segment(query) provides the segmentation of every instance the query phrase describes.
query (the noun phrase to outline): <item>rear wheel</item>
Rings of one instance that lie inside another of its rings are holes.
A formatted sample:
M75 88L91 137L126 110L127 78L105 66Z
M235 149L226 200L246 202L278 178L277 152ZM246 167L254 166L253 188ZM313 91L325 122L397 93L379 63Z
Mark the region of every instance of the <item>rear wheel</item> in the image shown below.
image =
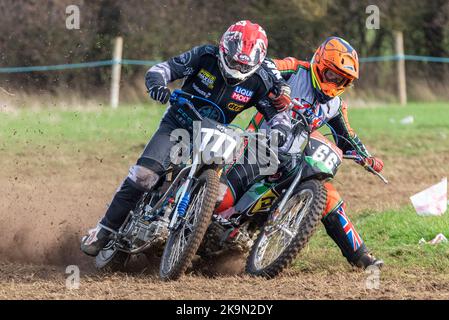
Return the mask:
M192 189L189 204L183 219L179 218L179 224L175 230L171 231L163 252L160 268L160 277L164 280L172 280L177 279L185 273L197 251L201 243L205 233L210 223L218 194L219 179L217 173L212 169L208 169L203 172L195 183Z
M293 195L287 201L282 211L271 215L258 237L252 248L246 264L246 272L252 275L270 278L274 277L280 273L285 268L290 265L302 248L306 245L316 229L325 208L327 193L321 181L315 180L309 180L299 186ZM275 205L273 210L278 210L277 207L281 201L281 197Z

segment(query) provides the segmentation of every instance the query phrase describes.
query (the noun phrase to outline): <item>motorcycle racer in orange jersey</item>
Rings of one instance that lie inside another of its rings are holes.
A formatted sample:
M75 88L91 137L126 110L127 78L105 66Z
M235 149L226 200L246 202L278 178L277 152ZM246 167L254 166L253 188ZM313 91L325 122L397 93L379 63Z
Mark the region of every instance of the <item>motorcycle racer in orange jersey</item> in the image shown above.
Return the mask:
M284 92L283 96L290 96L300 102L300 106L293 106L292 117L301 112L315 130L326 124L330 127L337 145L344 153L356 156L358 163L377 172L381 171L383 167L383 162L370 154L349 124L347 113L347 104L339 97L359 76L359 65L357 53L346 40L336 37L330 37L318 48L310 62L302 61L292 57L279 60L273 60L277 68L290 87L291 92ZM325 186L327 190L327 202L322 217L322 221L329 236L334 240L349 263L361 268L366 268L371 265L382 266L383 262L370 254L362 239L347 216L345 203L335 188L330 182L326 182ZM221 214L232 208L233 204L241 197L257 178L250 175L252 171L243 165L235 165L227 174L227 188L224 194L223 199L216 211ZM266 122L262 114L257 113L250 122L248 130L256 131L262 128L267 128ZM288 91L288 86L283 88Z

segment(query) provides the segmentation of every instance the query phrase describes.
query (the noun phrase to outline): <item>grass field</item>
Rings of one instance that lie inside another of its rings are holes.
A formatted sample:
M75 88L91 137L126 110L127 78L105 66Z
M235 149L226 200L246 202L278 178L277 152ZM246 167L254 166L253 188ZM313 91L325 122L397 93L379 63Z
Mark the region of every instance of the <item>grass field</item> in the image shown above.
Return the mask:
M0 135L3 151L7 151L12 145L16 148L25 147L29 144L68 147L70 143L88 144L95 148L97 143L102 143L105 147L124 148L136 143L145 143L155 130L163 114L165 107L160 105L138 105L122 107L116 110L106 108L86 111L62 111L55 108L30 111L23 109L13 113L0 113ZM449 144L449 118L447 114L449 105L445 103L433 103L431 104L411 104L405 108L396 105L380 106L375 108L351 109L349 113L351 125L363 139L366 143L375 145L384 152L400 155L414 155L429 151L435 152L446 151ZM236 123L243 126L248 122L254 111L248 110L237 118ZM410 125L401 125L399 120L410 115L414 117L414 123ZM382 141L382 145L378 145L378 141Z
M0 237L0 261L25 263L62 265L74 261L81 264L87 260L79 254L77 240L84 230L98 220L116 187L153 133L164 111L164 107L155 105L124 106L116 110L98 109L68 111L51 107L33 111L25 109L0 113L0 180L4 190L4 198L0 204L0 223L7 228ZM385 278L393 278L395 287L401 278L410 285L423 274L443 279L445 292L449 293L449 244L431 245L418 245L422 237L429 241L439 232L449 237L449 213L439 217L421 217L415 214L408 197L426 187L438 182L449 173L449 105L445 103L411 104L406 107L392 105L350 110L349 115L352 126L371 151L385 161L385 174L391 183L387 186L355 164L346 162L334 183L348 203L349 215L369 247L386 262ZM328 273L338 273L343 279L350 269L336 247L325 233L324 227L320 229L291 269L297 275ZM247 123L253 113L247 112L236 121L241 125ZM413 124L401 124L400 120L407 116L414 116ZM0 278L0 296L2 288L7 291L7 283ZM60 258L54 258L52 253L55 247ZM413 287L407 288L410 292L413 298Z

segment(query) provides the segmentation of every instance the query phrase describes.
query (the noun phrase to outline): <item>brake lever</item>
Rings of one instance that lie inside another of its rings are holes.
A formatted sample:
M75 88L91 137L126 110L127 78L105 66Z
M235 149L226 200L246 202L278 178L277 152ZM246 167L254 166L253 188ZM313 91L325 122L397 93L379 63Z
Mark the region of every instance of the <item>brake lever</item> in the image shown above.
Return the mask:
M366 165L362 166L368 171L374 174L380 178L385 184L388 184L389 182L383 175L376 171L370 166ZM358 160L358 158L357 156L349 155L343 155L343 158L346 159L354 160Z
M368 171L374 174L380 178L385 184L388 184L389 182L383 175L376 171L370 166L364 166Z

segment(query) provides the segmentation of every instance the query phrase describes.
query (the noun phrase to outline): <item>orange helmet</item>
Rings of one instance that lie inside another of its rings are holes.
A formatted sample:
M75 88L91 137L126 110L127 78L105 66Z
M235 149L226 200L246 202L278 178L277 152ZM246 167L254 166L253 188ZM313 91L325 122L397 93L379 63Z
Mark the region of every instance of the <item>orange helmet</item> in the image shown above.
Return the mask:
M311 62L311 69L312 83L315 90L318 94L318 100L323 103L343 93L346 87L351 84L354 79L358 79L359 75L359 65L357 52L352 48L350 44L341 38L337 37L329 37L316 51Z

